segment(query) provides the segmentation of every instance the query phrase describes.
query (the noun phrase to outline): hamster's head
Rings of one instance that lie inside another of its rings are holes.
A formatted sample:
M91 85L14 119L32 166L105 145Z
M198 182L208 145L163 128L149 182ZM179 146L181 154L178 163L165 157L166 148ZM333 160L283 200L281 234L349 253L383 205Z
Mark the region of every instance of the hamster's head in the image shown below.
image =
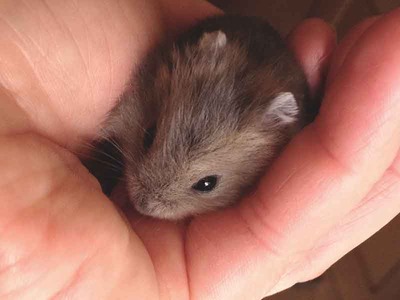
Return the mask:
M299 114L301 109L288 80L278 74L281 64L273 65L258 65L249 60L246 50L240 43L230 42L222 31L204 34L197 44L171 48L168 56L164 56L152 67L142 71L142 83L122 99L118 112L121 131L119 138L125 158L125 179L130 200L136 209L142 214L164 219L179 219L230 205L251 189L276 155L299 127Z

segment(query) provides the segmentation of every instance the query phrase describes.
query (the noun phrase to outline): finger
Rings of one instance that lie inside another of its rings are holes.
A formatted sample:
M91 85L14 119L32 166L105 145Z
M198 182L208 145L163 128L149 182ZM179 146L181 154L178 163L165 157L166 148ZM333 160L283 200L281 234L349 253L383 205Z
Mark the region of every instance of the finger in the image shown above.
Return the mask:
M393 43L393 36L400 36L399 9L376 23L369 31L354 47L349 54L349 63L342 67L337 77L328 89L319 115L315 123L309 127L293 142L271 170L265 181L259 190L261 196L253 198L249 205L253 205L256 212L268 225L289 238L284 241L275 241L279 248L288 251L302 245L306 248L314 243L315 239L322 235L357 204L368 192L392 162L400 146L400 103L397 96L400 92L398 81L400 74L400 54L397 50L400 43ZM256 217L245 204L247 219ZM325 217L321 225L321 216ZM319 224L317 229L314 224Z
M274 294L286 289L300 281L307 281L315 278L319 276L331 266L345 255L365 241L382 228L400 213L400 152L393 165L387 170L382 178L374 187L362 201L316 244L310 252L306 253L302 264L291 272L281 279L280 284L271 291L270 295Z
M28 2L20 0L3 0L0 7L0 87L4 88L29 118L31 126L30 130L50 138L58 143L72 148L83 139L94 136L106 114L112 107L128 81L135 66L140 62L144 55L162 35L161 16L155 1L125 0L118 1L106 0L94 4L93 0L71 1L54 0L50 1L33 0Z
M228 286L233 294L254 286L265 287L265 280L273 284L288 270L292 263L298 263L304 252L312 248L315 242L356 206L383 174L393 161L400 144L400 108L397 96L400 92L397 80L400 76L400 54L398 50L400 43L400 28L399 24L400 14L398 9L376 23L349 53L348 64L342 67L335 81L330 85L319 116L314 124L303 131L287 148L280 158L276 161L262 181L256 194L238 208L195 220L189 228L190 236L187 246L196 254L188 258L191 275L191 291L202 296L209 294L219 296ZM219 266L204 276L205 266L204 257L210 258L207 264ZM239 275L250 275L251 281L243 281ZM194 247L199 241L203 241L201 247ZM210 288L201 290L195 287L207 286ZM257 278L251 277L252 273L258 274ZM234 245L240 245L240 253ZM263 280L259 280L260 274L264 274Z
M289 35L288 40L289 45L293 50L305 73L309 84L312 96L318 95L318 91L323 85L323 81L329 68L332 55L336 45L336 32L326 23L320 19L308 19L303 22Z
M158 284L159 293L169 299L190 299L190 293L188 287L188 279L186 267L184 237L186 227L184 223L177 223L149 218L138 214L133 208L124 210L128 212L128 218L133 229L143 243L151 258Z
M378 20L382 17L376 15L375 17L371 17L363 21L351 29L350 31L341 42L337 50L333 56L332 64L328 74L328 78L327 83L331 82L336 75L338 71L342 65L347 55L353 47L357 42L364 32Z
M77 159L62 149L45 140L34 135L22 134L17 136L0 138L0 163L2 174L2 181L0 189L0 299L42 299L55 298L104 299L126 299L132 297L139 299L151 298L157 300L158 292L151 261L140 240L130 231L130 227L124 223L111 204L102 194L99 186Z
M309 256L313 258L312 263L312 269L307 273L302 275L304 280L310 279L316 274L320 274L341 258L345 254L349 252L374 234L387 224L400 213L400 155L398 155L395 162L385 173L381 180L376 184L372 190L363 200L360 205L356 207L317 244L314 250Z
M140 238L149 254L154 268L158 283L159 295L168 295L168 299L189 299L188 280L186 272L186 266L184 248L184 242L185 224L164 221L146 217L137 213L129 202L126 191L120 184L113 192L111 196L114 200L122 209L135 233Z

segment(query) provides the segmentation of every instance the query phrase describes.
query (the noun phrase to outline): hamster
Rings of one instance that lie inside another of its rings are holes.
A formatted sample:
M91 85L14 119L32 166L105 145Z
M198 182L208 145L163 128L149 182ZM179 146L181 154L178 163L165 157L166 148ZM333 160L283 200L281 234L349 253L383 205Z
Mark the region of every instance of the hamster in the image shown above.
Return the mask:
M231 205L253 189L261 176L286 144L301 128L312 120L316 110L311 106L306 79L300 67L278 33L264 20L258 17L224 15L208 18L184 34L173 43L162 45L149 54L113 110L109 114L105 127L105 133L116 141L124 162L124 180L130 201L139 213L162 219L177 220Z

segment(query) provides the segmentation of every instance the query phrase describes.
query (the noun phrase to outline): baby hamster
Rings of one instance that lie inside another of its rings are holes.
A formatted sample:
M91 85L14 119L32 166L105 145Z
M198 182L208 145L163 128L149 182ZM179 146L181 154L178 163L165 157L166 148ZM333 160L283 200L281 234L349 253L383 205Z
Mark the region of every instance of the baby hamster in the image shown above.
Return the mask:
M231 205L252 189L271 162L294 134L312 119L314 114L309 104L307 83L304 74L278 33L263 19L257 17L225 16L212 17L203 21L179 38L176 42L159 47L149 55L116 106L110 113L106 125L106 132L116 140L123 156L125 181L130 200L136 209L142 214L163 219L179 219Z

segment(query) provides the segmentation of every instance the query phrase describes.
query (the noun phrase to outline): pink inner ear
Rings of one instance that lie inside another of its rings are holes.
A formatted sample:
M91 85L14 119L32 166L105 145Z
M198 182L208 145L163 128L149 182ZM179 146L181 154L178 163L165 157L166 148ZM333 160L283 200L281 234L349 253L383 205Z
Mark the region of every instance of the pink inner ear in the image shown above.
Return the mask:
M210 32L204 33L200 40L200 48L205 49L219 49L225 47L225 46L227 42L227 38L224 32L220 31L213 31L215 32Z
M297 117L299 112L299 108L296 100L293 94L289 92L285 92L277 95L277 97L272 100L271 104L268 109L266 116L266 118L273 117L274 119L278 119L280 124L289 124L297 121Z

